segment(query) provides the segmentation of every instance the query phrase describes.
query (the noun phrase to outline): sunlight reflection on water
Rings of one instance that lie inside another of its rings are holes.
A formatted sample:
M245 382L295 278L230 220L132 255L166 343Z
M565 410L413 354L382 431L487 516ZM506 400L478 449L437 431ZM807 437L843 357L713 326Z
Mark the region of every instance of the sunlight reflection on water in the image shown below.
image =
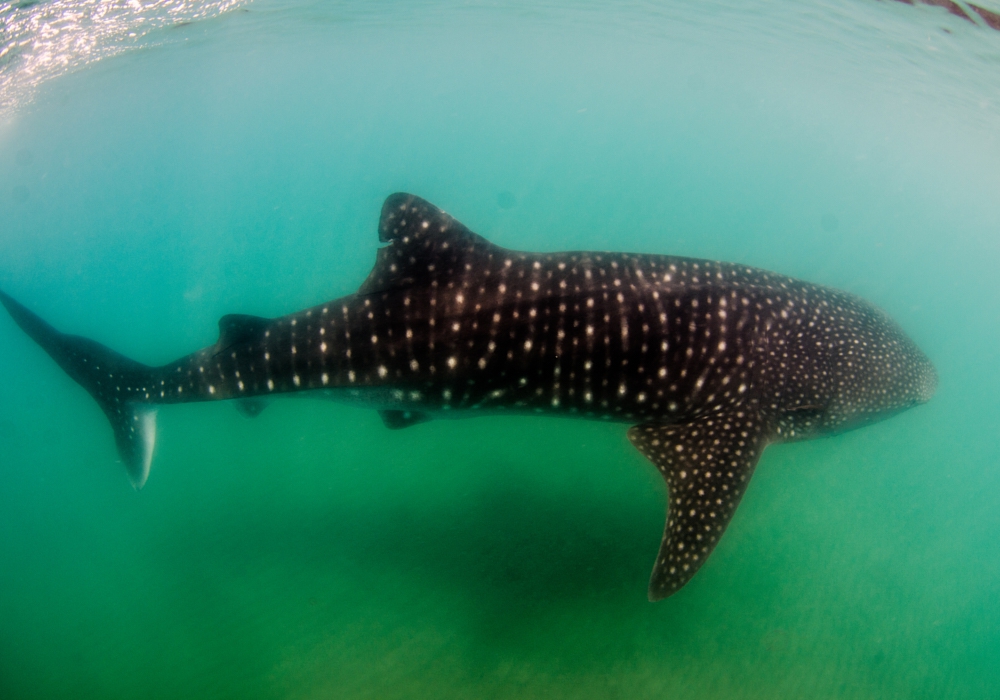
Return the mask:
M26 1L0 4L0 113L7 112L30 100L35 88L45 80L135 47L148 45L150 33L162 28L181 25L213 17L244 4L247 0L217 0L204 2L199 0L132 0L58 0L51 2Z

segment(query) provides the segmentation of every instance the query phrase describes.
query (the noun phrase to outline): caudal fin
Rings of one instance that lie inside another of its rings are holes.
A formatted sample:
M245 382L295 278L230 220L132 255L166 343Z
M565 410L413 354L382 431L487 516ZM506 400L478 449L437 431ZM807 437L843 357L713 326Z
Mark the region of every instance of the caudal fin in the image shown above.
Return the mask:
M120 456L130 480L136 489L142 488L149 474L156 434L155 408L149 404L136 400L144 394L139 389L151 383L153 370L149 367L134 361L92 340L78 336L63 334L4 292L0 291L0 301L17 324L50 355L63 370L95 399L110 421Z

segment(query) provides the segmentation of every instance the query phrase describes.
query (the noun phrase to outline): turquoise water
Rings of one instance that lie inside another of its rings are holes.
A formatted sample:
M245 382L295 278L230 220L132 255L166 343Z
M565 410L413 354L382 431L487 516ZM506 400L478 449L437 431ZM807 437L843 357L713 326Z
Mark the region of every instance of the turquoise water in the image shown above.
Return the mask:
M0 314L0 698L413 698L990 698L1000 696L1000 444L1000 330L1000 33L937 9L890 2L528 3L262 2L149 4L94 18L102 3L0 4L6 26L0 66L0 286L65 331L87 335L145 363L162 363L214 342L223 313L282 314L356 290L375 260L378 209L386 194L403 189L425 197L500 245L530 250L607 249L677 254L744 262L861 294L892 314L934 362L942 379L934 401L881 424L830 439L768 448L739 511L713 556L683 592L656 605L646 601L646 583L662 530L666 490L658 474L627 442L624 426L541 418L485 418L386 431L376 413L312 400L278 402L252 421L223 404L163 407L153 472L141 493L129 486L101 410L4 314Z

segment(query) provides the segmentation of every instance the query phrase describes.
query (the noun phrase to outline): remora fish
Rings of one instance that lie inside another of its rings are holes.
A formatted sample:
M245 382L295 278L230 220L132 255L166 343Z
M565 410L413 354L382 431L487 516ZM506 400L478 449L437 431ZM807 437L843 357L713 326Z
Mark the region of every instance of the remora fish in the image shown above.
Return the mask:
M670 256L588 252L518 253L490 243L426 201L405 193L386 199L379 224L380 248L374 268L357 293L274 320L238 314L221 318L218 343L161 367L147 367L88 339L61 333L3 292L0 299L19 326L98 401L111 423L119 452L134 487L144 486L155 447L157 405L210 400L236 400L246 414L260 412L264 396L310 391L377 409L388 428L402 428L438 417L458 417L497 412L558 415L629 423L628 438L663 474L669 491L668 520L649 586L650 600L667 597L685 585L707 559L732 517L764 448L771 443L825 436L881 420L932 397L937 377L928 359L885 313L856 296L743 265Z

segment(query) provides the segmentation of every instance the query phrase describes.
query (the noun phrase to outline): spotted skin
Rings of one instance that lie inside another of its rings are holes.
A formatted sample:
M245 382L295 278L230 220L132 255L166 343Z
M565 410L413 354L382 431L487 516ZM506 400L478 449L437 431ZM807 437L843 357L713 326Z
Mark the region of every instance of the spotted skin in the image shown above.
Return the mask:
M709 413L678 425L648 424L631 428L627 435L639 451L657 466L667 482L669 501L666 527L649 586L650 599L655 600L671 595L679 589L694 575L710 554L734 514L773 426L754 412L740 407Z
M377 409L388 428L400 429L433 419L500 413L558 415L629 423L629 439L663 473L669 492L668 521L648 592L653 601L678 591L706 560L732 517L766 444L827 435L873 422L931 398L937 380L932 365L892 320L872 305L849 294L743 265L670 256L585 252L543 254L511 251L492 244L426 201L405 193L386 199L379 225L380 248L375 266L357 293L276 319L231 314L221 318L219 342L160 368L143 366L89 340L62 334L1 291L0 298L16 322L98 401L111 422L121 458L136 488L146 483L155 443L155 407L163 404L232 399L245 415L258 415L270 397L306 392Z

